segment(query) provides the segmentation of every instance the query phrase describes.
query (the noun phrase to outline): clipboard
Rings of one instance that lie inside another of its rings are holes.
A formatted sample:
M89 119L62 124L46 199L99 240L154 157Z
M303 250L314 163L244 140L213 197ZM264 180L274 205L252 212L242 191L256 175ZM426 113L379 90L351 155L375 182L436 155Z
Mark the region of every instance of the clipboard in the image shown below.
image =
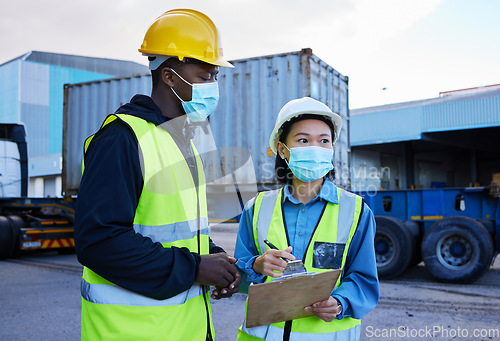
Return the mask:
M322 273L301 275L288 278L275 280L271 282L252 285L249 287L248 294L246 326L248 328L312 316L314 313L304 311L305 307L326 299L330 296L341 272L340 268Z

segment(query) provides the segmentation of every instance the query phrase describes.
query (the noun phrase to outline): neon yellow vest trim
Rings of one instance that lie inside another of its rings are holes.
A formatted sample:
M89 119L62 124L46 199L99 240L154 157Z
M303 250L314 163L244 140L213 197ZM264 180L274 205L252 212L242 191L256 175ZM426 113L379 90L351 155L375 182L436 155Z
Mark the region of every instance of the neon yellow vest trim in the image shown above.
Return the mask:
M361 213L362 203L362 198L349 193L355 201L353 207L352 218L352 223L348 230L339 231L338 221L339 219L339 205L333 204L328 202L310 241L303 261L308 272L322 272L329 271L329 269L322 269L313 267L313 251L315 242L326 242L330 243L345 242L344 252L342 258L341 269L343 269L345 264L350 244L356 230ZM255 244L259 254L263 254L269 247L262 251L263 245L261 241L262 237L269 239L280 249L284 249L288 246L288 242L282 212L282 197L283 189L280 189L275 202L272 214L270 226L266 236L259 236L257 229L258 219L262 204L264 193L260 193L256 198L254 206L253 223L253 229ZM310 317L294 320L292 324L292 333L315 333L319 334L330 333L345 331L360 325L360 320L348 317L328 323L314 316ZM261 326L259 332L255 327L248 330L255 329L255 335L251 335L247 334L243 325L238 332L238 340L255 340L262 339L255 336L261 336L263 337L270 332ZM269 325L268 328L276 327L283 331L285 322ZM337 193L339 198L344 198L346 194L342 189L337 188ZM342 235L344 240L339 241L337 236ZM341 278L340 277L335 286L339 287ZM269 282L273 279L268 277L265 282Z
M196 189L188 166L181 152L168 132L162 128L135 116L119 114L108 116L101 128L118 118L131 127L135 134L139 143L139 152L144 179L144 184L134 218L134 231L161 243L165 247L186 247L193 252L209 254L208 222L205 179L202 162L193 144L192 146L198 167L198 189ZM207 312L205 300L209 306L208 290L203 290L202 286L195 284L188 290L174 297L164 300L155 300L126 290L106 280L88 268L84 267L82 286L82 340L177 340L196 339L205 340L207 327ZM94 135L85 140L85 153L90 145ZM210 305L208 310L210 325L213 332Z

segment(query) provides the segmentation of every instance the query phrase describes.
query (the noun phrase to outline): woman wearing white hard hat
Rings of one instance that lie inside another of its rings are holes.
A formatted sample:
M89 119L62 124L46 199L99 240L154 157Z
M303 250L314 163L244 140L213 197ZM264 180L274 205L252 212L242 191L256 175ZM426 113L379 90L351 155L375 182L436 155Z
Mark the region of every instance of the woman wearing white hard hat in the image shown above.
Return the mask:
M279 114L270 138L270 147L277 156L275 170L278 181L284 185L281 189L260 193L246 204L240 223L235 253L237 264L246 282L263 283L282 276L286 265L285 260L302 260L308 272L320 273L334 269L342 269L341 276L329 298L303 308L314 315L309 317L247 329L245 320L238 333L238 340L360 340L360 319L376 306L379 298L379 288L374 248L375 222L372 212L360 197L335 186L333 182L333 146L341 130L341 117L324 104L308 97L290 101L284 105ZM278 248L274 250L266 243L265 238Z

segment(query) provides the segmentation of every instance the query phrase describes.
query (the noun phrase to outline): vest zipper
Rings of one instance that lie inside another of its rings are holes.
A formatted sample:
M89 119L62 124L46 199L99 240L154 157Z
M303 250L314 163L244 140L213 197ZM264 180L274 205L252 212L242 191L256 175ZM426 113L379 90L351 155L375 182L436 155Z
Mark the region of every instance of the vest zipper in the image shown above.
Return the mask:
M312 233L309 241L304 253L302 260L305 264L306 254L307 256L307 250L309 249L311 242L314 238L314 235L317 229L324 214L327 206L329 202L325 202L325 203L319 218L314 229Z
M305 260L307 253L308 249L321 220L326 209L327 203L325 203L325 204L315 227L312 234L304 253L302 260L305 264ZM283 332L283 341L289 341L290 339L292 327L293 320L288 320L290 321L285 321L285 324ZM281 206L281 210L284 228L287 239L288 245L290 245L290 241L287 228L284 212L284 200L282 200Z
M202 255L201 254L201 225L200 208L199 187L200 183L199 182L199 176L198 178L198 186L195 186L197 197L197 234L198 254ZM207 317L207 328L206 341L213 341L210 325L210 316L209 307L206 294L207 293L207 289L205 285L202 285L202 292L206 311ZM196 157L193 151L193 157L196 165ZM195 168L198 174L198 167Z

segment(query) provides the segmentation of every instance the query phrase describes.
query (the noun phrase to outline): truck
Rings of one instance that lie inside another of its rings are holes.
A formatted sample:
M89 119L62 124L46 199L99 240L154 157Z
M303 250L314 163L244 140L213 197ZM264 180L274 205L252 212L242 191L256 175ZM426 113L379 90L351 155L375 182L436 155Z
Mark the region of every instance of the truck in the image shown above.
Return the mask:
M376 222L375 249L379 277L386 279L395 278L408 268L423 261L430 274L439 281L457 283L470 283L483 275L489 268L500 249L500 205L498 184L493 183L487 187L448 188L370 191L359 192L374 213Z
M0 243L0 259L19 256L20 252L24 250L54 249L63 252L74 252L74 247L73 229L74 205L72 198L28 198L28 167L26 133L23 124L0 124Z

